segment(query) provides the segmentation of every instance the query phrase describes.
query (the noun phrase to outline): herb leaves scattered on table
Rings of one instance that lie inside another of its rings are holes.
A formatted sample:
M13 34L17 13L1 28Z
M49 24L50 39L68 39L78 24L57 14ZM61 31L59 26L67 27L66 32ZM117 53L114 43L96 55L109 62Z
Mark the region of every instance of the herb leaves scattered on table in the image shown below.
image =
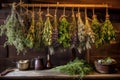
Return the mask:
M77 57L75 60L70 62L65 65L58 66L52 69L54 70L62 72L67 74L74 75L80 75L81 79L84 75L88 74L93 71L92 67L84 60L79 60Z

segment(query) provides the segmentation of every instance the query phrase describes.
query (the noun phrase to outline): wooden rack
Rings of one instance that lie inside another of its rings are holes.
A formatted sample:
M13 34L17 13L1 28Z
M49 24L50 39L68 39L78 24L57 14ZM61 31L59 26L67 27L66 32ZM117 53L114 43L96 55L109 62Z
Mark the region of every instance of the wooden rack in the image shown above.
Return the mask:
M85 8L102 8L111 7L106 4L21 4L21 6L26 7L72 7L76 8L74 7L78 8L76 7Z
M20 0L20 1L17 5L16 3L16 7L18 5L22 7L59 7L57 8L61 7L66 8L64 7L68 8L66 7L71 8L108 8L112 7L107 5L109 4L58 4L60 3L54 4L26 4L22 2L22 0ZM90 55L89 57L90 54L88 49L87 51L87 55L86 55L88 63L89 61ZM3 4L4 6L2 7L5 7L9 5L10 6L13 4Z
M56 3L58 4L26 4L23 2L22 1L23 0L20 0L20 2L17 4L23 7L67 7L71 8L69 7L80 8L106 8L113 7L109 5L108 7L108 4L59 4L59 2ZM3 7L6 7L6 5L13 5L11 4L2 4Z

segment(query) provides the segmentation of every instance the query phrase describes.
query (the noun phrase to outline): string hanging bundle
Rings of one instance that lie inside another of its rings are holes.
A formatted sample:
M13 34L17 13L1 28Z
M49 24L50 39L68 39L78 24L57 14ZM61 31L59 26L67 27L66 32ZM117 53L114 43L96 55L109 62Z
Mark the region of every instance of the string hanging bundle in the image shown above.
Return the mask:
M96 16L93 8L93 14L92 19L93 17L91 27L93 31L95 34L95 46L98 48L101 44L102 46L101 35L101 30L102 24L98 21L97 16L97 14Z
M94 42L94 38L95 40L94 34L91 28L90 24L88 20L87 13L87 9L85 7L85 25L86 37L86 49L90 49L91 48L91 44L95 43Z
M7 38L6 43L5 41L4 46L9 45L14 45L16 49L18 54L21 52L26 52L25 49L25 37L23 29L25 26L21 17L18 13L16 9L16 5L14 2L12 5L11 14L9 15L8 16L3 25L0 26L0 33L2 37L2 34L5 34Z
M54 47L58 47L59 43L58 42L58 22L57 11L57 7L56 7L54 15L54 20L53 27L53 31L52 40L53 40L52 44Z
M70 24L70 32L71 42L70 40L71 44L71 48L74 48L76 46L77 40L77 27L75 15L74 10L74 8L72 8L72 20Z
M77 48L80 54L83 50L87 49L86 48L86 37L85 26L82 20L80 10L79 12L79 8L78 7L78 12L76 16L77 18L77 19L78 33L77 32L78 36L78 47Z
M35 40L35 23L34 16L35 18L34 7L33 10L31 13L33 15L31 17L32 21L31 19L31 24L28 31L26 39L26 46L30 48L33 48Z
M70 40L69 27L70 25L66 18L65 13L65 6L64 8L63 14L60 18L60 24L58 30L59 28L59 36L58 41L61 45L62 46L65 48L70 47Z
M44 25L42 17L43 11L41 11L41 6L38 13L37 13L38 15L38 19L36 23L35 32L35 46L36 48L40 48L44 46L43 45L42 38Z
M21 8L21 13L23 12L23 14L18 15L17 11L14 9L11 14L6 20L5 25L2 25L0 29L2 35L5 32L8 39L6 43L4 44L9 45L7 44L13 45L15 46L18 52L18 53L25 50L26 47L31 48L37 47L38 48L42 46L49 46L49 50L53 53L53 48L52 46L56 47L56 43L58 47L60 45L65 48L73 47L77 47L80 54L83 50L89 49L91 48L91 44L94 43L94 32L95 34L95 43L96 45L100 45L106 42L110 42L111 40L115 39L115 32L111 23L108 16L108 10L106 7L106 19L101 28L97 31L94 30L98 28L98 25L100 26L98 21L93 12L92 30L91 28L88 20L87 13L87 9L85 9L85 25L83 22L78 8L77 20L77 24L76 21L74 13L74 9L72 9L72 19L71 23L68 22L66 18L65 11L65 7L73 7L73 5L69 5L69 4L63 6L63 4L49 4L47 11L46 20L44 24L42 18L42 13L41 8L40 8L40 12L39 10L38 15L39 19L38 17L37 23L35 23L35 16L34 7L38 7L46 7L46 4L36 5L38 4L25 4L21 2L18 4L13 8L16 8L16 6L19 6L27 10L26 11L25 14ZM52 26L50 19L51 15L49 13L49 6L52 7L64 7L63 14L60 18L60 24L58 25L59 22L57 20L57 9L55 10L54 19L54 23ZM97 7L94 5L84 5L78 4L80 5L75 4L74 7L87 7L91 8L92 7ZM25 8L26 7L33 7L33 11L31 11ZM98 5L97 8L99 7L102 8L107 6L105 5ZM15 38L10 38L10 35L14 36ZM8 33L8 30L10 30L11 33L9 34ZM10 29L15 27L13 26L16 26L15 29ZM78 35L78 42L77 41L77 33ZM14 35L14 33L13 32L15 32L15 34L18 34L18 35ZM99 37L96 35L97 33L99 36ZM9 25L7 28L6 25ZM23 18L23 19L21 18L22 16ZM18 23L18 24L16 23L17 21ZM12 24L12 25L10 24L11 22ZM108 30L107 31L107 32L104 31ZM101 33L99 32L100 30L101 32ZM19 27L22 26L21 28ZM30 11L30 15L29 13ZM95 27L96 25L97 27ZM78 26L78 30L77 28ZM77 46L77 42L78 44ZM14 18L16 19L13 19ZM4 26L6 27L3 27ZM108 37L105 37L106 36Z
M51 46L52 44L52 31L53 29L52 25L50 21L50 17L52 17L49 12L49 8L48 6L47 13L46 18L47 16L45 23L44 24L43 33L43 37L42 35L43 42L45 46Z
M102 26L101 30L102 30L101 34L102 38L102 42L103 44L106 43L110 43L111 40L115 40L116 35L115 37L115 31L111 22L109 19L108 8L106 8L106 17L105 21Z

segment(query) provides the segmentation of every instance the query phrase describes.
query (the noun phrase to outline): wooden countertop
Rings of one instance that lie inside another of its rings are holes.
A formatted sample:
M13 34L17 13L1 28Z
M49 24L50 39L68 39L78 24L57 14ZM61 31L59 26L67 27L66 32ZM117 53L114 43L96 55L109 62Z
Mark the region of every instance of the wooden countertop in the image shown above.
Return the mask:
M17 69L13 70L15 71L9 73L6 75L2 77L0 77L1 79L0 80L2 79L6 79L4 80L9 79L9 80L12 79L10 80L17 79L15 80L22 79L20 80L27 79L31 79L29 80L34 79L71 79L80 78L80 76L78 75L68 75L64 73L61 73L57 71L51 70L37 70L39 71L32 70L20 71ZM111 79L119 79L120 80L120 72L112 74L102 74L95 72L92 73L88 75L86 75L85 74L84 79L108 79L106 80Z

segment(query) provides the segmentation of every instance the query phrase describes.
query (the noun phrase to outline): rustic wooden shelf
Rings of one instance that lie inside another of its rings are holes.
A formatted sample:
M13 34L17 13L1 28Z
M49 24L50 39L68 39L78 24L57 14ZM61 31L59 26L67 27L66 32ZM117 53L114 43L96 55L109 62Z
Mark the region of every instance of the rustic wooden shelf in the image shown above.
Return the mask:
M25 80L23 79L30 80L28 79L32 80L45 79L43 80L47 79L45 80L51 79L52 80L53 79L58 80L56 79L61 80L59 79L63 80L66 79L64 80L69 79L69 80L72 79L78 79L81 77L78 75L69 75L55 71L51 70L41 70L37 71L33 70L24 71L20 71L17 69L15 69L15 71L9 73L3 77L0 77L0 80L2 79L3 80L3 79L6 80L6 79L13 80L19 80L17 79L21 80ZM120 79L120 72L118 72L114 74L102 74L95 72L92 73L88 75L86 75L82 78L87 80L90 79L94 80L101 79L106 79L108 80L115 79L113 80L118 79L116 80Z

